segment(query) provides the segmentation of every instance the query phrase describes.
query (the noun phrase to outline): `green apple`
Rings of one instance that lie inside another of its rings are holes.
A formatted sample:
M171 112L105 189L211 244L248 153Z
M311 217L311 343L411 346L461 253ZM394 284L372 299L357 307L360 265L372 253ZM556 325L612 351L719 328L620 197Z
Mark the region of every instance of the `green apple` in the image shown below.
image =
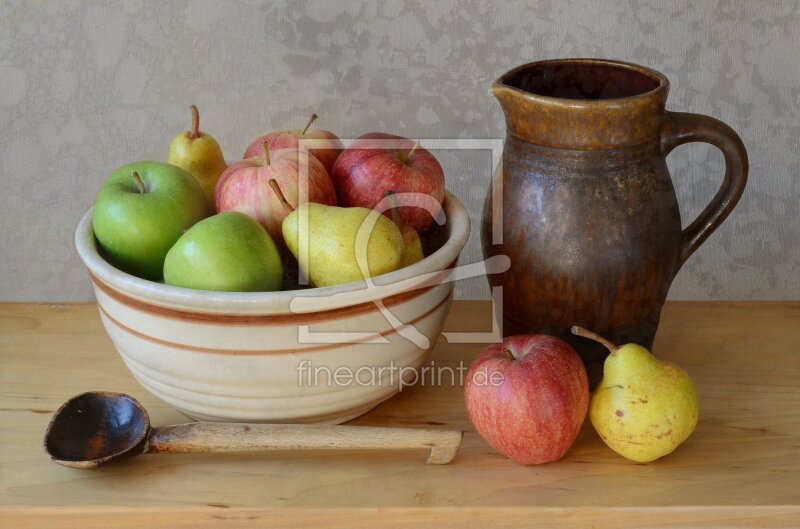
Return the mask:
M203 290L241 292L254 291L272 291L281 289L283 278L281 258L276 246L265 229L256 221L247 215L239 212L223 212L199 222L185 233L168 252L164 265L165 284Z
M168 251L187 229L207 216L208 212L202 189L190 173L176 166L160 162L144 161L125 165L114 171L104 183L95 201L92 219L94 232L102 254L113 265L127 272L142 278L153 280L161 280L164 260Z

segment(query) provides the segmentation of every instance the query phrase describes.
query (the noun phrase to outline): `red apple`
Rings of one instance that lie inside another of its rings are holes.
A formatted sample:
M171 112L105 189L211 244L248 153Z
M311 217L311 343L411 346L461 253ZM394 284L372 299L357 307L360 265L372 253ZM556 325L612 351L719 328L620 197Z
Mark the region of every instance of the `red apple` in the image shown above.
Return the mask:
M436 158L428 151L409 139L382 133L370 133L361 136L339 156L334 165L331 175L340 205L373 208L382 201L386 193L412 193L423 194L417 198L412 197L398 209L403 222L421 233L430 227L441 208L445 193L444 173ZM434 197L437 208L430 213L428 209L418 206L430 205L430 197Z
M284 149L273 151L267 147L265 155L249 158L233 164L220 176L215 191L215 203L218 212L229 211L240 211L252 217L265 227L272 238L280 248L285 248L281 228L282 222L289 212L285 208L269 184L270 179L275 179L284 195L293 207L297 207L300 195L299 190L300 176L307 173L304 160L308 160L307 172L308 182L307 201L336 206L336 194L328 173L317 159L311 156L300 156L298 149Z
M280 130L266 134L256 139L249 145L244 154L245 159L255 156L263 156L263 143L267 142L270 150L275 151L281 149L297 149L300 145L300 139L316 140L317 145L309 146L308 152L319 160L330 174L335 161L345 147L340 138L331 132L323 130L308 128L317 118L317 114L312 114L311 118L303 129Z
M509 337L483 351L473 363L468 371L465 389L465 403L470 420L479 434L497 451L520 464L539 464L555 461L563 457L574 441L585 419L590 398L587 374L579 355L569 344L553 336L530 334Z

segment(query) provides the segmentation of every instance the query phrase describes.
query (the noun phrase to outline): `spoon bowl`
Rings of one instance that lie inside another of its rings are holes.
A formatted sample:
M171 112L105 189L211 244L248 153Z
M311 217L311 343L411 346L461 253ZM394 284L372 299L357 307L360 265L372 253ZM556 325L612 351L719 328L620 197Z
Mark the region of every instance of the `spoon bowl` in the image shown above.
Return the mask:
M63 465L78 468L93 468L112 459L135 455L144 451L150 425L149 417L145 409L137 400L127 394L108 392L88 392L76 396L65 402L54 415L45 435L45 448L53 460Z

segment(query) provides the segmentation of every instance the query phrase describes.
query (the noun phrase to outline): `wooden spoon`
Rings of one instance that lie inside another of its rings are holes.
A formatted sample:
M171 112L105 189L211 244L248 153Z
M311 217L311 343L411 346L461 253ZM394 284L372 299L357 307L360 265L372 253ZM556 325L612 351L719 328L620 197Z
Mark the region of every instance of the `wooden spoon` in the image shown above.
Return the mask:
M93 468L105 463L144 453L232 452L276 450L349 450L360 449L389 450L419 448L429 449L426 464L445 464L452 461L461 443L463 432L451 430L324 425L255 424L199 422L151 428L148 414L142 405L129 395L109 392L87 392L71 398L56 411L46 431L44 442L46 450L54 462L74 468Z

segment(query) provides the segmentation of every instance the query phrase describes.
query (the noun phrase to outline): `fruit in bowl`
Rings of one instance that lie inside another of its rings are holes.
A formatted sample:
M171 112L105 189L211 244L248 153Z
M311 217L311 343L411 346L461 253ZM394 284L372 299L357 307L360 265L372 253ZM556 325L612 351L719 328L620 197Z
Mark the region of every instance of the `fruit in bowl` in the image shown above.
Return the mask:
M341 139L333 133L329 131L310 128L314 121L319 117L313 113L303 129L293 129L276 131L261 136L252 141L245 151L243 158L259 157L263 156L265 142L270 150L289 149L300 149L306 151L320 162L328 173L332 170L333 164L344 148ZM302 144L303 140L312 140L314 143Z
M401 267L409 266L423 259L424 257L424 252L421 238L416 230L403 222L397 210L397 205L393 192L387 192L386 198L389 202L391 216L392 220L400 230L403 241L403 248L402 252L403 256Z
M202 290L242 292L280 290L283 280L281 258L276 246L263 227L247 215L237 212L224 212L202 220L189 229L173 246L167 254L164 264L164 282L169 285Z
M403 223L410 226L420 233L430 228L440 210L445 191L445 178L441 166L431 153L410 139L383 133L369 133L361 136L338 157L331 172L331 177L336 188L339 205L373 208L382 201L387 193L393 193L407 197L400 205L398 212Z
M227 167L222 151L216 140L212 135L199 130L199 111L195 105L191 105L190 109L192 116L192 126L190 130L181 133L174 137L170 144L168 162L184 169L196 179L202 188L209 210L214 210L214 193L217 181Z
M117 267L139 277L158 281L162 277L163 263L168 251L186 230L207 216L208 212L202 190L199 185L189 173L179 167L165 163L144 161L125 165L115 170L104 183L96 198L92 219L94 235L104 256Z
M396 270L403 265L404 239L397 226L375 210L364 208L345 208L312 203L305 203L294 209L285 199L276 181L272 180L271 185L289 213L282 224L282 232L288 248L297 259L300 267L315 287L331 286L358 281L367 277L379 276Z
M443 203L447 221L442 230L444 242L421 261L385 275L368 289L360 282L306 290L267 292L216 292L175 287L138 278L116 268L100 255L91 224L91 211L84 216L76 231L76 247L90 274L104 327L134 377L149 391L172 407L200 420L339 423L359 415L399 392L400 387L388 378L393 369L395 383L402 368L420 368L429 358L429 349L401 336L376 305L386 305L403 326L413 326L432 343L436 343L451 302L453 282L431 282L428 275L446 277L468 239L470 222L467 211L455 196L447 194ZM339 369L356 374L362 368L376 374L373 384L339 384L329 375ZM295 302L301 298L304 302L299 310Z
M341 422L361 414L400 391L402 369L421 367L439 335L451 301L453 282L446 281L469 235L469 216L457 198L445 192L429 197L445 222L421 236L403 221L380 214L387 209L402 209L410 204L351 207L337 202L337 192L321 159L326 153L302 152L300 138L313 135L310 129L291 133L290 148L274 149L286 136L280 135L263 140L261 153L231 165L220 175L215 188L215 211L207 211L201 186L189 173L174 165L143 162L127 166L109 178L94 208L80 221L75 244L90 273L104 328L134 376L145 388L172 406L197 419L284 422ZM296 285L288 266L295 253L315 288L279 291L281 284ZM135 266L115 257L152 258L148 252L122 253L129 248L146 248L147 236L156 234L159 253L144 266ZM365 386L354 377L342 385L340 371L361 372L373 369L374 383ZM103 219L119 211L130 211L131 222L119 222L116 230L105 230ZM326 151L339 151L335 135ZM142 173L141 182L132 177L134 168ZM153 198L129 196L153 192ZM407 198L404 187L397 196ZM308 219L311 231L302 229Z
M320 204L333 205L337 203L335 190L327 172L320 162L312 156L301 156L297 149L282 149L273 151L266 145L263 154L249 158L233 164L220 176L215 193L215 200L217 211L238 211L246 214L258 221L264 227L279 247L284 248L281 227L284 219L288 213L269 184L270 179L276 180L287 199L295 207L303 200ZM307 183L307 190L300 187Z

